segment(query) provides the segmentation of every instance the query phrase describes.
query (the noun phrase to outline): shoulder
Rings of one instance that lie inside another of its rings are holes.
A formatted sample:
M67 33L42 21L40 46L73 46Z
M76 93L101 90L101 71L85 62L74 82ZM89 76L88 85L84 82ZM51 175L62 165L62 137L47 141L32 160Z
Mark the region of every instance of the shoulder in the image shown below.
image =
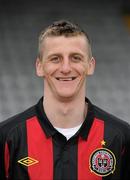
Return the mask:
M125 127L130 126L129 123L121 119L106 111L94 105L93 104L94 109L95 117L99 118L108 123L109 123L114 126L115 125L116 126L117 125L123 127Z
M35 105L31 107L25 110L25 111L15 115L16 116L13 116L7 119L0 123L0 134L1 138L3 136L7 136L8 133L12 131L18 127L22 126L23 123L24 125L26 121L32 117L36 115Z
M100 120L104 121L104 123L114 128L115 126L115 128L117 127L123 129L128 129L126 128L130 129L130 124L124 120L120 119L122 118L117 117L114 115L106 111L92 103L91 102L90 100L86 98L86 100L88 103L90 108L89 108L93 113L94 117Z
M105 128L107 128L110 132L117 133L119 135L125 136L126 139L128 136L130 142L130 124L127 122L117 117L112 114L109 113L98 107L94 105L93 106L95 118L99 119L105 122L104 123Z

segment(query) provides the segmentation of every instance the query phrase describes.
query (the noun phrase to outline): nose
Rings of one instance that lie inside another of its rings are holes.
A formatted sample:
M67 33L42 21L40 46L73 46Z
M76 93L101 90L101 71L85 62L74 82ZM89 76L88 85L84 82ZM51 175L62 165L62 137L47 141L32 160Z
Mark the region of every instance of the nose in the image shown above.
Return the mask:
M61 65L60 71L65 74L67 74L71 72L71 66L68 58L67 58L65 59L64 59Z

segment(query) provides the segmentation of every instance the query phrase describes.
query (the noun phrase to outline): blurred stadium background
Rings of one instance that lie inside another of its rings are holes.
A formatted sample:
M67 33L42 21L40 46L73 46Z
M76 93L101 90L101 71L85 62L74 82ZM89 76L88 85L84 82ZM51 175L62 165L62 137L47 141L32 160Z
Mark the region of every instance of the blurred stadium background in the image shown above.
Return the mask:
M21 112L32 105L36 103L43 93L43 85L42 80L35 75L35 61L37 53L38 36L41 30L55 20L62 19L67 19L80 24L88 33L92 42L93 56L97 59L96 70L94 76L90 77L88 81L88 85L87 95L91 100L91 101L105 110L130 123L130 0L98 0L82 0L78 1L72 0L69 1L65 0L64 1L60 0L46 1L33 0L29 1L1 0L0 3L0 122L15 114Z

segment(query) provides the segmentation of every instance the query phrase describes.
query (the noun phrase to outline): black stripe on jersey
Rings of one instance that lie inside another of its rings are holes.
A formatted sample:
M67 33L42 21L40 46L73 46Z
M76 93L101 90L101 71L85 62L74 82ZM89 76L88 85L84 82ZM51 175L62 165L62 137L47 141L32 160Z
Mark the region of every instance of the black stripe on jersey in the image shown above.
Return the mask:
M77 156L78 138L72 137L73 138L67 141L65 137L59 133L57 131L57 134L55 134L53 140L54 158L54 180L76 180L77 178Z
M127 127L127 123L108 113L95 106L95 112L96 117L98 114L98 118L104 121L104 139L106 143L106 145L104 147L108 149L115 155L116 161L115 171L111 174L108 176L101 178L104 180L114 180L116 179L121 180L121 179L125 180L120 173L122 172L123 173L124 171L120 170L126 168L124 167L126 166L122 167L119 165L122 164L122 154L124 148L125 150L125 144L124 144L126 140L125 139L125 134L129 131L125 128Z
M11 162L10 166L9 173L11 177L11 179L16 180L29 180L27 168L28 167L17 162L20 160L28 156L27 141L26 125L25 122L23 123L21 123L20 126L19 126L11 131L8 138L8 142L10 154L10 162Z
M9 177L11 177L11 180L26 180L24 179L28 180L29 178L27 174L27 167L22 166L22 170L19 170L18 166L19 168L20 164L16 161L20 160L20 159L28 156L27 149L27 145L26 138L27 140L26 124L26 120L29 118L34 116L35 114L35 107L33 106L25 111L10 118L0 123L0 138L1 136L3 140L3 144L1 144L1 145L4 150L5 143L9 144L8 145L10 154L9 155L11 159L10 160ZM1 179L6 179L1 176L5 176L4 173L4 166L3 168L3 172L0 172L1 177L0 178ZM5 151L1 149L0 148L0 152L4 152ZM3 159L4 158L4 154L2 154ZM17 156L17 154L20 154L20 156ZM2 140L1 141L2 143Z

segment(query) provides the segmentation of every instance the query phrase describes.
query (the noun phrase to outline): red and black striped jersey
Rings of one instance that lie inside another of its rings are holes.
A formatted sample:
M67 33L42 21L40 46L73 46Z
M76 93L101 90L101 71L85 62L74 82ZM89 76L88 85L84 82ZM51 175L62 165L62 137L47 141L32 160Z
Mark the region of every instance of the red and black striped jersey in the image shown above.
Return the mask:
M130 171L130 126L125 122L102 110L94 105L86 98L88 105L88 113L81 127L75 135L68 140L54 128L46 116L43 105L43 97L37 104L20 114L8 119L0 124L0 180L7 180L5 179L14 180L60 180L128 180Z

